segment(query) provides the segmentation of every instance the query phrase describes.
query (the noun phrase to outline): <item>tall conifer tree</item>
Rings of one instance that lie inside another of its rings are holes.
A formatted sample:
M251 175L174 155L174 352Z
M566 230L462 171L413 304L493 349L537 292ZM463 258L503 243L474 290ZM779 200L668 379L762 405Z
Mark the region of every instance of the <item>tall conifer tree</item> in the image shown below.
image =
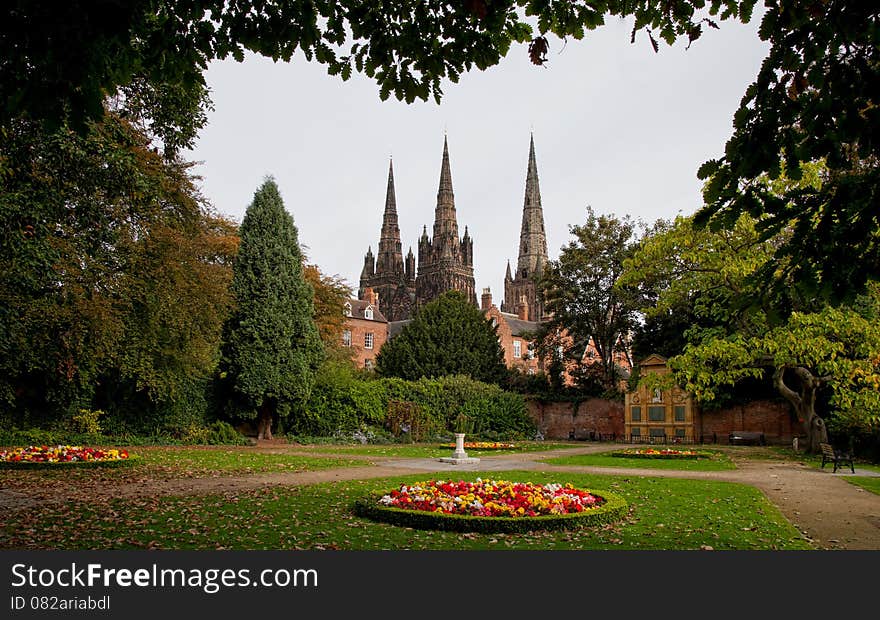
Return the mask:
M240 417L258 419L258 439L270 439L273 419L282 419L307 400L314 382L316 370L323 357L323 348L314 322L313 291L303 275L303 261L293 217L285 210L277 184L269 177L256 192L252 204L248 207L240 229L241 245L234 265L232 287L237 307L228 327L224 358L228 377Z

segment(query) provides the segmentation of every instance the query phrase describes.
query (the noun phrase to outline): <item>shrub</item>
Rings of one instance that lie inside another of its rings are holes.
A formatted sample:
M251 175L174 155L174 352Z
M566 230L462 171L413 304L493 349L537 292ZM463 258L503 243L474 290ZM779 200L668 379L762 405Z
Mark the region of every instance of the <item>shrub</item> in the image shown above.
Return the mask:
M535 426L528 414L523 395L506 392L497 386L479 382L463 376L456 376L408 381L397 378L368 379L358 375L350 366L336 362L323 364L305 411L288 419L287 433L294 436L325 436L350 434L370 426L383 426L399 437L404 427L409 427L409 438L419 442L443 430L452 431L459 416L470 418L474 422L473 434L489 434L498 439L528 438L534 435Z

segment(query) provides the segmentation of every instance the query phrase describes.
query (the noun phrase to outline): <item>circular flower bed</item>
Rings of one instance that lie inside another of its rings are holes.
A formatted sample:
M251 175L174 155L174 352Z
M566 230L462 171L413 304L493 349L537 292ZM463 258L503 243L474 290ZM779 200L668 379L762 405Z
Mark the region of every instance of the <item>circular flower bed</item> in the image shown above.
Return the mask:
M8 450L0 450L0 467L11 468L29 468L79 466L114 466L128 464L134 461L138 458L130 455L125 449L105 448L96 448L62 445L56 446L37 446L19 447Z
M517 447L514 443L494 442L464 442L464 449L485 450L490 450L513 449ZM449 444L443 444L441 447L455 449L455 444L451 443Z
M540 529L563 529L608 523L620 519L627 511L627 503L621 498L609 493L598 493L555 483L542 485L525 482L512 482L500 480L483 480L478 478L475 482L459 481L428 481L402 485L395 489L370 496L354 505L356 512L361 516L394 524L420 528L459 531L500 532L516 532Z
M615 457L636 458L663 459L706 459L715 457L713 453L688 449L680 449L664 448L660 449L652 448L645 448L643 449L632 449L616 451L611 454Z

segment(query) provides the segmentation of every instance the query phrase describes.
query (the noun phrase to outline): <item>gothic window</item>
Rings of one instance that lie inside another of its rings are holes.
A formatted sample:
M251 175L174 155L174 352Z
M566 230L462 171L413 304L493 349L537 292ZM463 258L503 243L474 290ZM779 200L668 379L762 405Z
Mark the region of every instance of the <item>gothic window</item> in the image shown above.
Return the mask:
M373 333L366 333L364 339L364 345L365 349L372 349L373 347Z
M364 318L372 320L374 318L374 314L372 306L367 306L367 307L364 312Z
M344 306L344 315L350 317L352 316L352 307L350 303L346 303Z
M517 340L513 340L513 354L514 358L521 358L521 341Z
M657 403L662 402L662 392L660 388L655 388L653 391L652 401L650 402L654 402Z
M350 330L344 330L342 336L343 346L350 347L352 343L352 334Z

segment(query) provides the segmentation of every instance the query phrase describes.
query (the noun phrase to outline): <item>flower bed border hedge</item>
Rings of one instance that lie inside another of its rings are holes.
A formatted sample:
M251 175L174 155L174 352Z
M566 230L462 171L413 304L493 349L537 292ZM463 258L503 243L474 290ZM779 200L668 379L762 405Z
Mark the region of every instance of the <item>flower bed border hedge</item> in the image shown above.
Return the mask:
M627 513L629 506L624 498L612 493L582 489L603 498L605 502L600 506L584 512L556 515L545 515L533 517L492 517L450 514L388 507L378 505L379 499L392 491L388 490L373 493L354 502L353 511L357 516L398 526L422 529L461 532L492 533L520 533L538 530L565 530L609 524L621 520Z
M612 457L631 458L654 459L667 459L690 460L710 459L715 458L716 453L712 452L698 451L695 455L679 454L640 454L623 450L610 453Z
M15 462L5 461L0 461L0 470L34 470L71 469L79 469L100 468L133 466L140 463L143 459L138 456L131 455L124 459L119 459L99 461L81 461L47 462L19 461Z

